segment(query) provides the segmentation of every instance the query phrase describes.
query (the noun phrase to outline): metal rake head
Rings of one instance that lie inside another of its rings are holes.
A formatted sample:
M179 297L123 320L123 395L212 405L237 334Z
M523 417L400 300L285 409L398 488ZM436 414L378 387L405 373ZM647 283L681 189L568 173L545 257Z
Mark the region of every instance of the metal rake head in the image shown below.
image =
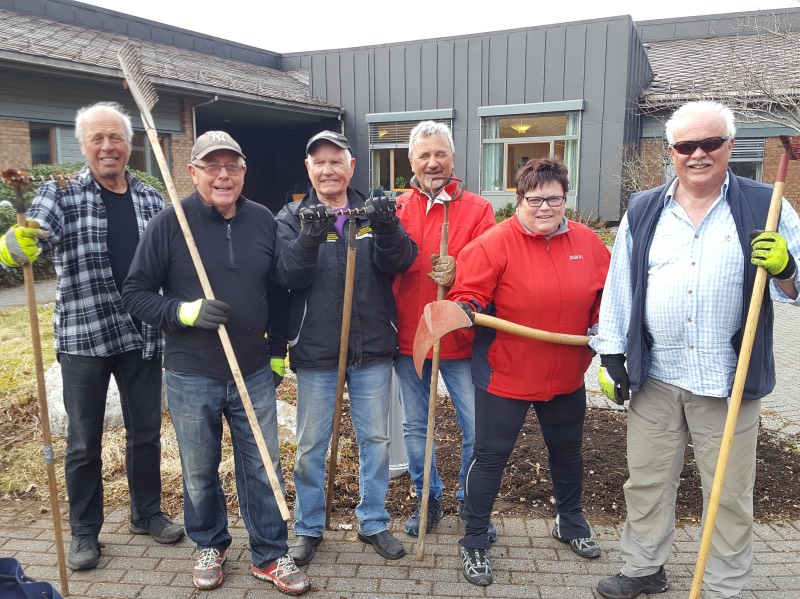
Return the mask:
M158 101L158 95L153 85L146 74L142 65L140 54L136 45L131 42L126 42L118 52L118 59L126 79L127 84L142 114L142 118L146 121L144 126L155 128L150 112Z

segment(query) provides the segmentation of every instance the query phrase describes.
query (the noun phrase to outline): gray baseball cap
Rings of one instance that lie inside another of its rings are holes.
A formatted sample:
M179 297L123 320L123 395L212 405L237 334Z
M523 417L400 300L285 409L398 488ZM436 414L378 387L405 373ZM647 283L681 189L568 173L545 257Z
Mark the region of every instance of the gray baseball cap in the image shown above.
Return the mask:
M228 134L222 131L208 131L197 138L193 146L191 154L191 160L201 159L212 152L220 150L227 150L232 151L238 154L243 158L245 157L238 143Z
M351 150L350 144L345 136L339 133L327 130L325 130L311 137L308 142L306 148L306 154L309 155L313 149L314 146L321 142L328 142L346 150Z

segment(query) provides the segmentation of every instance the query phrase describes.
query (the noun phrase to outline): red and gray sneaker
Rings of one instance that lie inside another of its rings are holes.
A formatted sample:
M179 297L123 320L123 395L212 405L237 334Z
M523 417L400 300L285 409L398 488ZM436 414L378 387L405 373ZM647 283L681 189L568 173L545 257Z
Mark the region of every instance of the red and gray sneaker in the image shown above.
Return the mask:
M274 561L263 566L252 566L252 575L261 580L271 582L283 593L291 595L298 595L303 593L310 588L310 581L304 572L297 567L293 559L290 555L287 554Z
M193 582L196 588L203 590L209 590L217 588L222 584L224 577L222 567L226 560L226 552L221 552L213 548L206 548L201 550L193 570Z

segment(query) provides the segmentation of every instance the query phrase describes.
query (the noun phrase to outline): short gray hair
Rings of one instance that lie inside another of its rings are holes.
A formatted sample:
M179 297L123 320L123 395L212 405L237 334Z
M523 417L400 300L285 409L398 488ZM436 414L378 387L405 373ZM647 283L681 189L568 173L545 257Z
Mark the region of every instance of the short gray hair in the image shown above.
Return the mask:
M697 115L713 113L722 117L725 123L728 137L734 138L736 131L735 118L731 109L727 106L719 102L703 100L690 102L684 104L675 111L665 125L665 131L668 143L672 144L676 142L674 138L674 131L676 127L686 120Z
M102 101L94 104L82 107L77 111L75 119L75 136L79 143L83 146L84 128L84 123L86 118L98 110L103 109L108 109L116 112L123 121L128 143L132 144L133 135L132 122L130 117L124 107L116 102Z
M340 149L344 150L344 151L346 155L346 160L349 164L353 157L351 151L347 149L343 148L338 148ZM307 154L306 159L309 163L312 159L312 158L311 154ZM339 147L334 144L329 144L337 148Z
M443 123L427 120L429 121L423 121L416 125L412 130L409 137L409 157L412 157L413 148L418 139L436 136L442 137L449 145L451 153L455 154L455 148L452 133L449 127Z

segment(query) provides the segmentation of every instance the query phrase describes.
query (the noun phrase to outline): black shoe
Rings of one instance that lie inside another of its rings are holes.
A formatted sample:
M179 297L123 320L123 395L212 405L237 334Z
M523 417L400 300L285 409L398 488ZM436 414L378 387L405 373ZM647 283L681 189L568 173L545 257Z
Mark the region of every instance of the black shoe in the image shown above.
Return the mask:
M598 558L601 554L601 549L598 543L591 537L572 539L565 539L560 536L560 528L559 517L557 514L555 523L552 532L552 536L559 541L569 545L572 551L581 557L589 559Z
M303 566L309 563L315 554L316 548L323 540L323 536L314 536L300 535L289 545L288 554L293 558L294 562L297 566Z
M102 546L94 535L84 534L86 535L72 535L72 542L68 553L67 560L69 567L73 570L86 570L95 568L99 564L100 550Z
M129 532L138 535L150 535L157 542L163 544L172 544L184 537L185 533L184 529L167 518L163 512L157 512L156 514L129 524Z
M609 577L600 581L597 587L598 594L607 599L632 599L643 593L653 594L665 592L670 588L662 565L657 572L650 575L638 577L629 577L619 573L615 576Z
M387 529L378 533L368 536L359 531L357 536L360 541L372 545L377 553L385 558L393 560L400 559L407 553L402 545Z
M487 540L491 543L495 543L497 539L497 531L495 526L490 520L487 530ZM466 518L464 515L464 502L459 500L457 508L457 512L460 518L466 523Z
M426 523L426 533L431 531L432 527L443 519L444 516L441 501L436 499L430 495L428 503L428 515ZM417 504L417 508L407 521L404 528L406 533L411 536L417 537L419 535L420 521L420 516L422 504L420 499Z
M460 549L462 557L462 571L466 579L473 584L480 586L488 586L493 582L493 578L488 554L487 550L483 549L467 548L462 546Z

